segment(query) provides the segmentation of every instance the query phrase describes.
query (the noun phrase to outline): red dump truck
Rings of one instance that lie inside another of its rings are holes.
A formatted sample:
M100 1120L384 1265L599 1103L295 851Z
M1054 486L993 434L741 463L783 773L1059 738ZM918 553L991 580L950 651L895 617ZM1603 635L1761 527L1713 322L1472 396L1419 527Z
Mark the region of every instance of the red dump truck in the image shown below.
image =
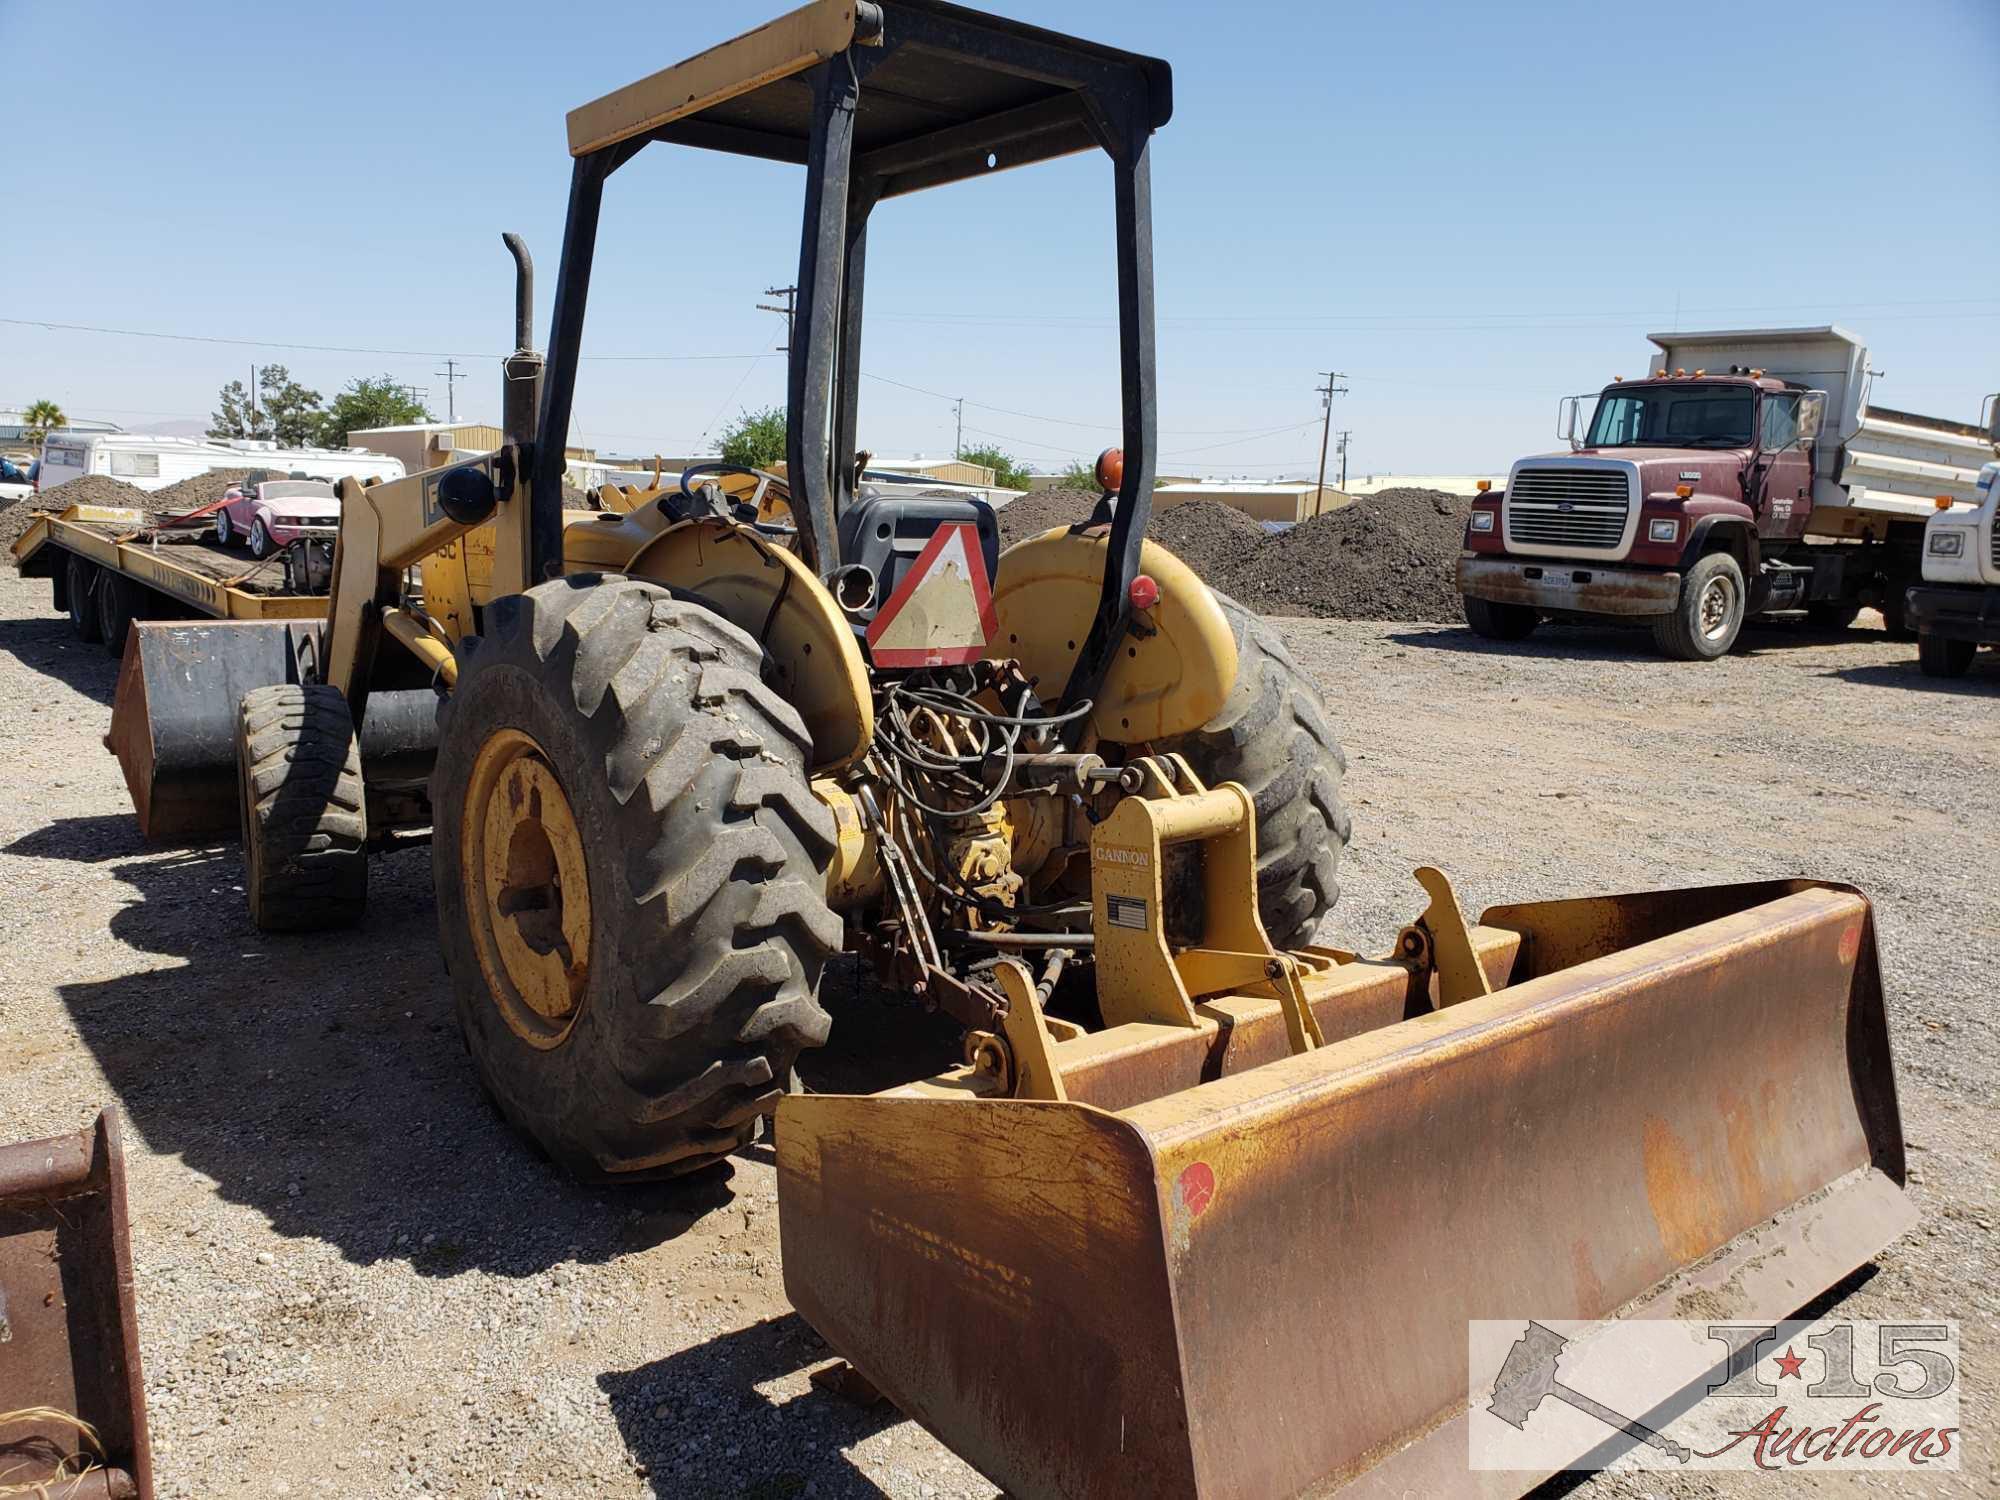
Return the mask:
M1504 491L1481 493L1469 518L1457 579L1471 630L1488 639L1519 640L1548 618L1615 618L1647 623L1664 654L1687 660L1712 660L1731 650L1746 618L1772 611L1803 611L1820 625L1845 626L1866 606L1880 607L1891 632L1903 633L1906 590L1920 578L1925 523L1942 496L1969 503L1989 448L1978 426L1871 405L1866 348L1851 332L1831 327L1653 334L1645 374L1563 402L1558 427L1570 450L1524 458L1513 465Z

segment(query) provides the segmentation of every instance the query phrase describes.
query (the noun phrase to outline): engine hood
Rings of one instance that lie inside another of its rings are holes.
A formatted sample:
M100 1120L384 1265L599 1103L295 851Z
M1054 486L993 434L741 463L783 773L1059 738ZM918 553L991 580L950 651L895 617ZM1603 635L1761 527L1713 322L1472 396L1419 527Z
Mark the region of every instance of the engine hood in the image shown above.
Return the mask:
M1608 460L1633 464L1638 468L1641 495L1670 494L1678 484L1690 484L1699 493L1735 496L1741 493L1743 468L1749 456L1749 450L1704 448L1667 448L1645 446L1588 448L1547 454L1522 462L1522 466L1560 467L1570 459Z

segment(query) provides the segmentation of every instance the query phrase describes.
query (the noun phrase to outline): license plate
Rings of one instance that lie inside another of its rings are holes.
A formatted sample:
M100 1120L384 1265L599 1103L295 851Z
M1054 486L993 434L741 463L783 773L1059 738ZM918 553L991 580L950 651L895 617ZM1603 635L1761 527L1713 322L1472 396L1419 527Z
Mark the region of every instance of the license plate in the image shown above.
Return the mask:
M1557 590L1568 590L1574 588L1574 580L1571 572L1550 572L1545 570L1540 581L1545 588Z

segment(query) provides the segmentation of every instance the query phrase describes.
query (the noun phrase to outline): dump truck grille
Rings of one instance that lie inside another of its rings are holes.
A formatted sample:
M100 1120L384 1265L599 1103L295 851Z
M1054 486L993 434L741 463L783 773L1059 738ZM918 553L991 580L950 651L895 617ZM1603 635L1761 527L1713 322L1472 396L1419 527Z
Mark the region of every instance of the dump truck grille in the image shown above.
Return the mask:
M1624 470L1551 468L1523 469L1513 475L1505 498L1508 542L1531 546L1616 551L1624 539L1631 503L1629 476Z
M1990 519L1989 536L1989 560L1992 567L1996 572L2000 572L2000 510Z

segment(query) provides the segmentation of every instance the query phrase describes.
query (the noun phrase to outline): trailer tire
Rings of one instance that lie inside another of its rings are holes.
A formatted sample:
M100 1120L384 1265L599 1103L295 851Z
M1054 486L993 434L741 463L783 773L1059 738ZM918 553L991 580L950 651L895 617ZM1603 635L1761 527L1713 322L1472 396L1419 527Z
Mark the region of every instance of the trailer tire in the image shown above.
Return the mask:
M1969 670L1976 656L1977 642L1946 637L1924 631L1918 637L1918 659L1923 675L1936 678L1959 678Z
M1278 948L1295 948L1308 941L1318 921L1339 900L1338 865L1351 835L1351 821L1340 794L1346 764L1322 696L1278 636L1262 619L1223 594L1214 594L1234 634L1238 652L1237 680L1219 714L1194 733L1160 744L1160 750L1181 753L1208 784L1235 780L1250 793L1255 807L1258 905L1267 936Z
M101 641L102 637L96 606L95 588L100 570L97 565L77 554L69 553L65 564L66 606L73 632L78 639L88 643Z
M842 923L825 903L824 874L836 846L833 819L808 786L809 736L796 710L764 682L759 644L697 600L641 580L580 574L498 600L486 611L484 636L459 642L457 688L441 711L440 748L430 787L438 826L432 856L441 935L464 1037L483 1084L505 1117L569 1172L587 1181L642 1181L695 1171L745 1144L785 1092L798 1053L825 1040L831 1022L816 998L822 967L843 945Z
M1664 654L1678 660L1697 661L1715 660L1728 652L1737 640L1746 614L1747 596L1743 572L1733 554L1715 551L1702 557L1684 574L1678 599L1671 613L1653 618L1652 631L1657 648Z
M95 588L98 635L108 655L115 660L121 660L132 624L138 613L137 605L142 586L133 583L121 574L111 571L101 571Z
M1531 635L1540 624L1540 612L1529 606L1501 603L1468 596L1462 597L1467 623L1474 634L1486 639L1500 641L1518 641Z
M345 697L333 686L286 684L253 689L239 703L237 738L240 818L247 898L252 921L262 931L308 931L350 926L363 916L366 894L366 807L358 736Z

